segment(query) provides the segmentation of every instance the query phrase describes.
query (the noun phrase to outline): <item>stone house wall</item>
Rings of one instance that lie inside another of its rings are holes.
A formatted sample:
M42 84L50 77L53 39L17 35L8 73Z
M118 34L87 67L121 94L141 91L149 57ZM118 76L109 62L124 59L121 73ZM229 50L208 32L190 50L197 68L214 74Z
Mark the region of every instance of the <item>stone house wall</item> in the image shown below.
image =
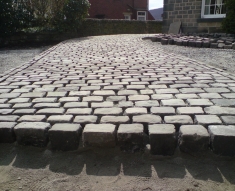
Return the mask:
M201 16L202 0L164 0L163 21L163 33L167 33L170 25L172 22L181 21L182 23L182 32L185 33L211 33L222 32L221 25L222 18L218 18L202 19Z

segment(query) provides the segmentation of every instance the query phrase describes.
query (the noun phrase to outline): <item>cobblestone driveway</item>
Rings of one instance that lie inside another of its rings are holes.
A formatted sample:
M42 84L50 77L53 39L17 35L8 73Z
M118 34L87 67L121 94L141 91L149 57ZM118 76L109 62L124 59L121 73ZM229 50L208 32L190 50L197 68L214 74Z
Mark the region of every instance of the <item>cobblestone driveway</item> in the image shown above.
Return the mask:
M53 149L67 150L76 149L79 143L80 136L84 146L107 146L111 147L117 145L124 149L143 148L148 142L151 146L151 154L172 155L178 145L181 151L188 152L195 152L211 148L216 154L235 155L235 107L235 76L227 73L220 69L202 65L196 61L183 56L176 55L162 50L141 39L145 35L116 35L114 36L104 36L75 39L63 42L41 54L28 63L16 69L12 70L0 77L0 142L12 142L16 141L20 144L31 144L37 146L46 146L49 140Z

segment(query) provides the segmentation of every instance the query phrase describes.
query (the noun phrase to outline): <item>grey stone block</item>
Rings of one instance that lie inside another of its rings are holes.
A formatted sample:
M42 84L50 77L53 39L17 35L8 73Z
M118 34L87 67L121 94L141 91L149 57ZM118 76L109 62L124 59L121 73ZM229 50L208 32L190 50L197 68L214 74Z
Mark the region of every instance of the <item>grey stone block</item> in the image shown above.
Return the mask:
M204 112L202 108L200 107L178 107L176 110L177 113L180 114L186 114L190 115L194 114L192 115L199 114L204 114Z
M218 116L214 115L195 115L195 123L198 124L204 125L217 124L222 124L222 122Z
M106 101L104 102L97 102L91 103L91 107L94 108L110 108L114 106L113 102L110 102ZM83 103L82 101L81 103Z
M16 139L19 144L27 145L31 145L35 146L42 147L46 146L48 142L48 131L51 127L49 123L41 122L21 122L14 127L14 131L16 135Z
M126 109L124 113L127 115L136 115L143 114L147 114L147 109L146 108L142 108L138 107L139 108L130 108Z
M182 42L183 46L188 46L188 40L183 40Z
M28 115L32 114L33 115L36 111L36 109L16 109L13 113L13 114L20 115Z
M73 115L53 115L51 116L46 120L50 123L70 123L72 121L73 117Z
M67 94L67 92L48 92L47 95L47 97L65 97Z
M209 135L205 127L204 127L200 125L184 125L180 127L179 134L179 147L181 151L189 153L197 152L206 150L209 148L209 144L210 140Z
M8 115L12 113L13 113L14 109L0 109L0 115Z
M21 117L18 121L19 122L42 122L46 121L46 116L44 115L25 115Z
M156 125L149 125L149 135L151 150L150 150L152 154L157 155L172 155L174 154L177 143L176 138L175 126L170 124L158 124Z
M97 116L91 115L83 115L79 116L76 116L74 120L74 123L85 124L92 123L96 123L98 118Z
M182 46L183 44L181 40L175 40L175 44L178 46Z
M218 48L222 48L223 49L225 45L225 43L218 43Z
M133 151L138 150L144 147L145 145L145 143L144 138L145 140L144 132L144 128L142 124L121 124L118 129L117 133L118 143L123 150Z
M151 95L151 98L154 100L160 100L164 99L164 100L168 99L172 99L175 97L171 94L153 94L155 95Z
M83 141L83 144L86 148L86 146L103 147L115 147L116 145L116 129L115 125L111 124L89 124L85 126L82 137Z
M100 123L109 123L116 124L129 123L130 120L128 116L103 116L101 119Z
M159 102L156 100L150 100L148 101L137 101L135 102L135 106L140 107L151 107L155 106L155 107L159 106Z
M39 109L52 108L60 108L61 104L59 103L36 103L38 104L34 104L33 108Z
M123 112L122 109L123 108L97 108L96 110L95 108L94 114L97 115L119 115Z
M235 108L228 107L212 106L211 107L207 107L204 109L205 113L209 114L222 115L234 115L235 113Z
M51 129L49 131L49 139L51 143L51 148L55 150L62 150L64 151L75 150L77 149L79 145L79 141L81 136L82 131L82 127L78 124L59 123L58 123L54 125L53 125Z
M168 100L161 100L161 105L164 106L170 106L174 107L179 106L177 107L184 106L186 105L184 101L180 99L170 99Z
M133 123L142 123L147 124L145 123L150 124L154 124L161 123L162 121L161 117L157 115L146 114L144 115L139 115L133 116Z
M106 98L106 101L116 102L121 101L126 101L126 96L110 96Z
M187 103L188 102L190 106L210 106L214 104L208 99L187 99Z
M168 39L166 39L162 38L161 41L162 46L163 45L167 45L168 43Z
M45 96L46 94L46 92L28 92L30 93L25 93L21 94L20 98L21 97L28 98L41 98Z
M133 102L129 101L122 101L118 103L118 107L124 108L133 107L134 103L133 105Z
M224 49L232 49L232 45L224 45Z
M165 116L164 119L165 123L174 124L180 124L178 125L187 124L193 124L193 121L191 117L187 115L177 115L173 116Z
M17 123L13 122L0 122L0 143L10 143L15 142L16 138L15 137L14 131L13 129Z
M211 101L217 106L235 106L235 99L212 99Z
M194 41L189 41L188 44L189 47L195 47L196 46L196 42Z
M203 41L202 47L207 48L211 47L210 46L210 42L208 41Z
M13 106L10 104L0 104L0 108L3 108L1 109L6 108L11 108Z
M196 47L201 48L202 46L202 41L196 41Z
M214 153L219 155L230 156L234 156L235 154L235 126L231 125L227 126L221 125L211 125L208 127L209 135L210 133L211 146Z
M64 114L65 110L64 108L47 108L45 109L41 109L37 111L37 114L48 115L60 115Z
M227 125L235 125L235 116L221 116L222 121Z
M171 115L175 114L175 110L174 107L152 107L150 111L151 111L152 114L165 115Z
M89 106L88 107L88 102L68 102L64 104L64 108L67 108L65 109L70 108L88 108Z
M16 98L9 100L8 104L9 103L16 103L14 104L21 103L26 103L30 102L30 98Z
M5 115L1 116L0 114L0 122L16 122L19 118L19 116L15 115Z
M128 96L128 100L131 101L142 101L149 100L150 99L148 95L130 95L132 96Z
M20 93L2 93L1 95L0 93L0 98L4 98L2 99L7 98L5 99L16 98L18 97L22 94Z
M235 43L232 44L232 49L234 49L235 51Z
M211 43L210 46L210 48L218 48L218 43Z

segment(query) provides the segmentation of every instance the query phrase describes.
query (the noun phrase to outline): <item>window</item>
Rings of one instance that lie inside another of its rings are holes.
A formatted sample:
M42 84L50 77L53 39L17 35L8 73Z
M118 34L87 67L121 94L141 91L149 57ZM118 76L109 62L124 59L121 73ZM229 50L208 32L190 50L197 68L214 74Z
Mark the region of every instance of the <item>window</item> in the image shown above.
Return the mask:
M225 0L202 0L202 4L201 17L204 18L222 18L226 17L226 11L225 4Z
M138 11L137 14L137 20L144 21L146 20L146 11Z
M124 15L124 19L127 20L131 20L131 15Z

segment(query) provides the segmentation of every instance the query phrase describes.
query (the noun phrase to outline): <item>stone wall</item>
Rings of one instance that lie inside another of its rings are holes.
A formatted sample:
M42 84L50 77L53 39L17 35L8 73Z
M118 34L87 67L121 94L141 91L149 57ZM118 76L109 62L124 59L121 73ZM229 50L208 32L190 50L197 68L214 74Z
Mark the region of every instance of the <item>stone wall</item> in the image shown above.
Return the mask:
M221 23L222 19L201 19L201 12L202 0L164 0L163 22L163 32L167 34L169 27L172 22L181 21L182 21L182 25L183 33L209 33L222 32L221 25Z
M73 32L67 33L46 32L36 33L24 33L22 32L10 37L6 38L0 37L0 47L20 45L31 44L35 44L54 43L73 38L88 36L106 35L119 34L129 34L162 33L162 22L158 21L143 21L111 20L87 19L83 23L81 27L77 33Z

